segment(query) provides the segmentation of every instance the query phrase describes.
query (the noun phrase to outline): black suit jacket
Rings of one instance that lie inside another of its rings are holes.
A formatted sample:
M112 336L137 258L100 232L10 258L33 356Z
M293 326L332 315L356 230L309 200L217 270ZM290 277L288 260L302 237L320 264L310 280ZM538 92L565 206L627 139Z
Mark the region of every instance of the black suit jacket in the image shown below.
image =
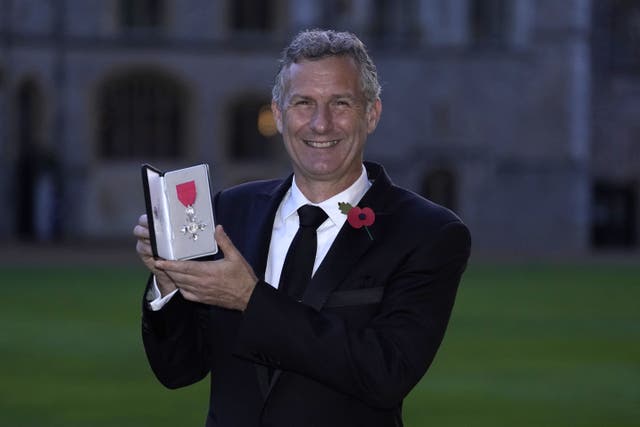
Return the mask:
M169 388L181 387L200 380L211 372L211 394L207 426L243 427L266 426L401 426L401 401L423 376L432 361L441 342L449 319L459 281L470 253L470 235L464 224L450 211L406 190L394 186L381 166L366 162L369 179L374 183L358 205L373 208L376 215L375 223L369 227L373 241L364 229L355 229L346 222L308 287L301 303L292 299L260 280L244 313L188 302L178 294L160 311L152 312L143 303L143 339L151 367L161 382ZM291 183L290 177L285 180L263 181L244 184L219 193L214 200L216 218L260 278L264 275L273 221L278 206ZM276 370L270 382L267 369Z

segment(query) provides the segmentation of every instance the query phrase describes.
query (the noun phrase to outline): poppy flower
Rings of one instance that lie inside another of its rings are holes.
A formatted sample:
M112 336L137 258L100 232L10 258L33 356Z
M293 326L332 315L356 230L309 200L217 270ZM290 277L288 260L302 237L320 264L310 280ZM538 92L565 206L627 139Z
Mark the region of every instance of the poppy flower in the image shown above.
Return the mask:
M375 213L371 208L367 207L361 208L357 206L355 207L348 203L340 202L338 203L340 211L347 216L347 221L353 228L358 229L364 227L368 234L370 239L374 240L368 227L375 223Z
M364 226L367 227L373 224L375 220L375 215L372 209L368 207L361 208L356 206L349 210L347 215L347 219L350 225L355 228L358 229Z

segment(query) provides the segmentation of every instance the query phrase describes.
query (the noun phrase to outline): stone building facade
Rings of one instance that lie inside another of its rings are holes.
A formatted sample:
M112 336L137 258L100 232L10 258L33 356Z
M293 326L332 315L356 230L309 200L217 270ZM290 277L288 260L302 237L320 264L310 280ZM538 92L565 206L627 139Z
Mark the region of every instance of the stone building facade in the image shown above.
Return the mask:
M262 0L0 0L0 237L4 239L126 239L143 206L139 167L144 161L165 169L206 162L212 166L214 190L250 179L285 175L290 169L267 107L278 54L293 33L303 28L328 27L356 32L365 42L378 66L383 88L382 122L368 143L367 158L383 162L395 181L458 211L473 231L475 250L494 253L586 253L599 248L638 248L640 215L640 4L632 1L546 0Z

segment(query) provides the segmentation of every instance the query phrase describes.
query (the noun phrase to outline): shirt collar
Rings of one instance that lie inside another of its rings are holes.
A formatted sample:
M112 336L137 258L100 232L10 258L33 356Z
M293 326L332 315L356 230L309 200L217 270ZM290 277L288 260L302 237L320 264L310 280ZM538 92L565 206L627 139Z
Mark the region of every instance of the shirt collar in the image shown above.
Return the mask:
M371 185L368 179L366 169L363 164L361 174L357 180L349 187L343 191L320 203L312 203L303 195L296 183L295 176L293 177L292 186L285 196L281 212L281 219L284 221L296 212L303 205L308 204L321 207L327 214L333 224L341 226L346 220L346 215L341 212L338 206L338 202L343 202L348 203L354 206L360 201Z

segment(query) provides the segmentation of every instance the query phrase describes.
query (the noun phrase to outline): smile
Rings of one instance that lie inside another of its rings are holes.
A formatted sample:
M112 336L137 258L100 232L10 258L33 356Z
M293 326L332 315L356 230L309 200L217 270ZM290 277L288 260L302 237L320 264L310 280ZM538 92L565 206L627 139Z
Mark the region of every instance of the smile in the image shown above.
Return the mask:
M310 147L315 148L329 148L334 146L338 144L339 140L325 141L321 141L303 140L304 144Z

